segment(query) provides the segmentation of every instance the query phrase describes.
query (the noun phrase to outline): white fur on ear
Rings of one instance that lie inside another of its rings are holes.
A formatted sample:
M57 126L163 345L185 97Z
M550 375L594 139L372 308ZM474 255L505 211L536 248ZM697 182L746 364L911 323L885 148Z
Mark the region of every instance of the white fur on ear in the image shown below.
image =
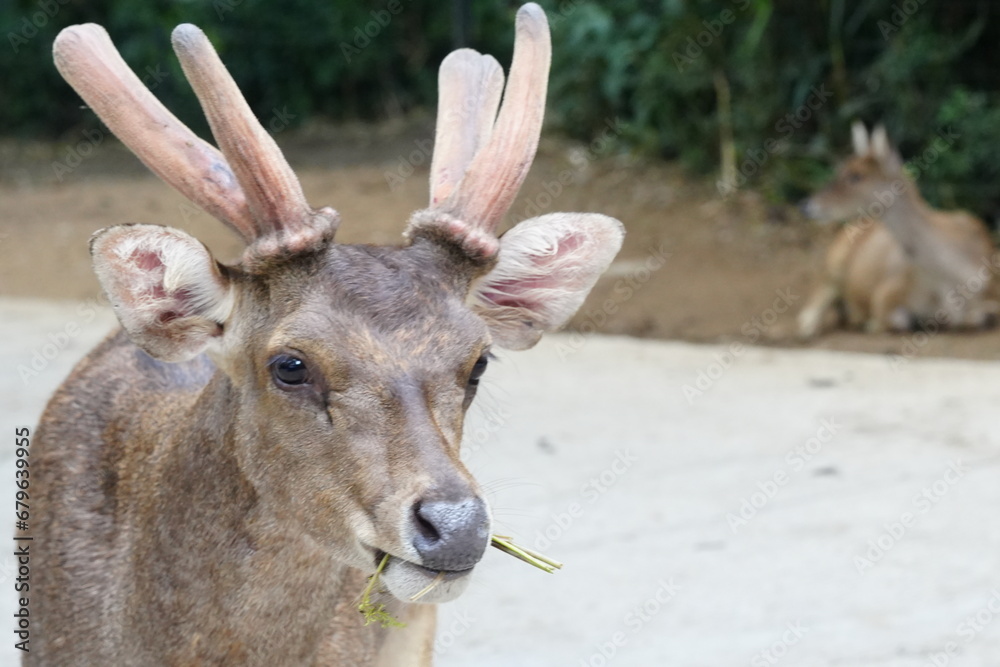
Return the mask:
M898 153L891 144L886 130L884 126L880 124L873 130L871 138L871 153L878 160L886 174L892 175L901 172L903 164L902 160Z
M624 227L618 220L598 214L574 213L554 213L523 221L501 237L498 264L474 285L470 293L470 305L486 321L497 344L508 349L517 350L532 347L544 332L557 330L566 324L619 251L624 237Z
M851 128L852 132L852 143L855 154L859 156L864 156L868 154L869 150L869 137L867 129L862 121L858 120L853 123Z
M232 288L208 250L198 241L186 233L171 228L152 225L121 225L100 230L91 238L91 253L96 274L113 307L120 322L133 341L153 357L166 361L183 361L200 354L212 339L221 334L224 323L231 313L234 301Z
M892 150L885 127L880 124L873 131L871 137L871 151L874 156L881 160L889 156Z

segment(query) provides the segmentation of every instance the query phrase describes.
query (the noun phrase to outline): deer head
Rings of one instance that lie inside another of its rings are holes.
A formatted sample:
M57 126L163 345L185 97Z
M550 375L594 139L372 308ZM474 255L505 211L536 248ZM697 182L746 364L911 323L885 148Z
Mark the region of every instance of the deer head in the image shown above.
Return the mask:
M58 69L115 134L158 176L239 234L249 245L236 265L221 265L195 238L175 229L144 224L111 226L95 234L90 244L95 270L125 331L137 346L156 359L180 363L206 353L218 369L213 380L226 398L206 417L219 423L220 438L234 440L240 471L257 496L264 520L291 522L344 564L371 572L384 553L392 556L383 578L392 594L405 602L443 571L444 581L421 601L440 602L459 595L489 542L491 517L481 490L459 458L463 421L494 348L523 349L566 323L620 248L624 231L619 221L597 214L557 213L523 221L498 239L497 230L533 161L543 116L551 47L545 13L532 3L517 12L515 51L502 106L503 73L494 59L464 48L449 55L440 68L440 94L429 208L413 213L399 247L335 244L338 215L332 208L312 208L278 147L254 117L205 35L193 25L181 25L173 32L173 47L208 119L219 150L194 135L154 98L123 62L103 29L95 25L70 26L59 35L54 48Z
M875 128L870 136L864 124L857 120L852 126L852 138L854 154L840 165L832 182L803 202L803 209L807 216L822 222L826 222L865 217L877 217L876 213L892 203L907 188L910 181L903 169L903 163L897 151L891 146L884 126L880 125Z

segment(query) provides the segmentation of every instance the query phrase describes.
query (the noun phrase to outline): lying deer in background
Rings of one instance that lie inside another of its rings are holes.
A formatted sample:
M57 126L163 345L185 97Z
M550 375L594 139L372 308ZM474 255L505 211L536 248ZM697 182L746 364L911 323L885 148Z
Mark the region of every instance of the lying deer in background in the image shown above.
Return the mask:
M91 246L95 270L123 327L88 355L59 389L44 412L30 462L42 520L34 536L40 567L30 600L35 633L25 665L383 665L431 665L436 607L407 602L443 572L443 581L420 601L437 603L458 597L490 541L491 517L481 491L459 458L463 421L494 346L524 350L568 320L620 248L624 230L617 220L595 214L558 212L522 222L498 239L495 234L534 160L544 109L551 43L544 11L530 3L518 12L514 56L503 104L497 114L504 77L496 60L467 49L454 52L443 62L429 208L412 215L401 247L334 244L338 215L330 208L312 209L277 146L258 123L202 31L184 24L173 32L173 45L222 151L196 137L162 106L124 64L102 27L87 24L64 29L53 46L58 69L103 120L158 176L243 236L249 246L237 265L220 265L200 242L176 229L143 224L113 226L94 234ZM393 597L386 610L407 624L404 630L365 627L356 607L363 585L385 553L392 556L382 578Z
M814 292L799 316L799 333L806 338L820 333L831 312L841 304L848 324L874 332L909 330L913 325L958 328L981 328L991 325L1000 308L990 297L994 248L983 222L967 213L938 211L930 207L921 196L914 181L905 173L899 154L890 146L884 127L878 126L870 136L862 123L855 123L852 129L855 155L840 167L833 182L805 202L804 209L808 216L823 221L859 218L841 229L828 251L822 285Z

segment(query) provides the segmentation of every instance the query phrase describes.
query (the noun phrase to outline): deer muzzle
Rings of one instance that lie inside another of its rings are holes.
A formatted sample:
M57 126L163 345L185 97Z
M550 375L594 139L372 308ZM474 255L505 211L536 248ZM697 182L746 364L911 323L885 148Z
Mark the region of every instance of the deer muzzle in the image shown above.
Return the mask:
M401 601L408 601L433 583L433 587L417 601L424 603L437 603L452 600L462 593L468 585L469 576L484 554L490 541L491 520L487 504L475 494L447 494L433 493L427 495L412 506L405 533L419 562L392 556L382 576L390 592Z

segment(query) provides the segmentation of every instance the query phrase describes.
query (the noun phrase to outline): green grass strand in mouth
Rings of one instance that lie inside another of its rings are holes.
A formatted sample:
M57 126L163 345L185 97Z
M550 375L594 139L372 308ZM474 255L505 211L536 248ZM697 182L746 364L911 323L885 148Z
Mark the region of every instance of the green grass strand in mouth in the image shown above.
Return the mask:
M384 628L395 627L402 628L406 626L386 611L384 604L376 604L371 601L371 595L377 584L380 575L388 563L390 556L386 553L379 563L375 572L370 576L367 584L361 595L358 609L364 618L364 625L367 626L373 623L378 623Z
M515 545L510 537L497 535L493 535L491 539L491 545L496 548L523 561L549 573L553 573L558 569L564 567L562 563L525 547Z
M387 565L390 558L389 554L385 554L380 561L374 573L369 577L368 582L360 597L358 609L364 618L365 626L378 622L383 628L396 627L401 628L406 626L386 611L384 604L376 604L371 601L371 595L377 586L379 577ZM562 563L525 547L515 545L510 537L497 535L493 535L490 540L492 546L550 574L563 567ZM415 601L427 594L443 580L443 571L426 587L411 598L411 601Z

